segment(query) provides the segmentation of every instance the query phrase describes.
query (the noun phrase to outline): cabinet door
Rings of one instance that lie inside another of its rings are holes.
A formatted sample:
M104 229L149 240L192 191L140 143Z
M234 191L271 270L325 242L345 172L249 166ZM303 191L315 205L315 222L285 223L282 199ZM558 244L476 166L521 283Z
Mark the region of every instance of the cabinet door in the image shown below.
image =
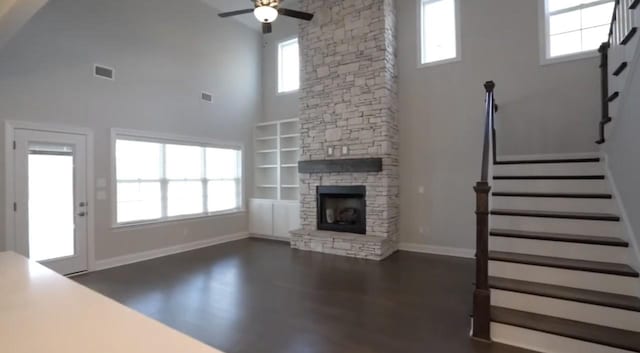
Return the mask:
M273 225L274 229L274 236L289 238L289 231L300 228L300 204L287 202L285 203L274 203L274 221Z
M256 199L251 199L249 202L249 230L251 234L266 235L270 236L273 235L273 201Z

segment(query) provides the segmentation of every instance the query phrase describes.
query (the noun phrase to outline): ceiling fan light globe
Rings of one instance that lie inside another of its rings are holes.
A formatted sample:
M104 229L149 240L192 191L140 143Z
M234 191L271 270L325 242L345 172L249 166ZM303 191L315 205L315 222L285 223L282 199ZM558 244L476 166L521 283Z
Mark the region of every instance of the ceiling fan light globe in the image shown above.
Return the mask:
M261 22L266 23L270 23L274 21L278 16L278 11L274 8L270 6L259 6L254 9L254 16Z

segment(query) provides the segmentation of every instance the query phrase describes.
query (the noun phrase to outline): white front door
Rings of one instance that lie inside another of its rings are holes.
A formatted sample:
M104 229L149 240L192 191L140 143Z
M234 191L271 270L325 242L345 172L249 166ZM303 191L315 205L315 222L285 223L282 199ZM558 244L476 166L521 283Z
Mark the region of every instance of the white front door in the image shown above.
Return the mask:
M62 274L70 274L88 270L87 243L87 214L88 210L87 197L87 138L83 135L67 133L38 131L26 129L15 129L14 133L15 139L14 149L15 235L15 250L20 253Z

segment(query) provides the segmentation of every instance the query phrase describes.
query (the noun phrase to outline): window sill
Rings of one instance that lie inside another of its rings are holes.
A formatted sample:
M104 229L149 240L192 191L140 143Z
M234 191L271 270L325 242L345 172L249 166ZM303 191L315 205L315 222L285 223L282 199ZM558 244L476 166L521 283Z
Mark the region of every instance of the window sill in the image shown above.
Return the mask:
M276 93L276 96L284 96L291 95L299 93L300 89L296 89L294 90L279 92Z
M585 52L560 56L555 57L551 58L542 58L540 65L544 66L549 65L574 61L593 58L599 55L597 51L589 51Z
M426 63L419 63L417 67L418 69L436 66L453 63L459 62L462 60L461 57L456 57L454 58L447 59Z
M112 224L111 229L116 230L127 230L125 229L153 226L160 226L175 223L212 218L241 215L246 213L245 207L231 210L210 213L208 214L202 214L172 217L168 218L143 221L138 221L116 224Z

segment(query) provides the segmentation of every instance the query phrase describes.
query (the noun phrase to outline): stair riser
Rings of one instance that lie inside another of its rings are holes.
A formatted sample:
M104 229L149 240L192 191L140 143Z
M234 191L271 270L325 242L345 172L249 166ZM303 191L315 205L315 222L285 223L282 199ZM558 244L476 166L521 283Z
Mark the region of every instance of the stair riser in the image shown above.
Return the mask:
M491 215L491 227L493 228L556 233L562 233L601 236L608 236L622 238L623 231L621 222L583 220L546 218L513 216Z
M602 163L559 163L555 164L525 164L503 165L495 165L493 171L494 175L593 175L604 174L604 169Z
M620 294L635 296L639 293L640 282L638 278L606 274L583 271L569 270L550 267L495 261L489 261L489 275L499 277L564 286Z
M626 330L640 331L640 313L632 311L565 300L500 290L491 289L491 305L556 317Z
M491 180L492 190L499 191L537 192L551 192L574 193L610 193L609 186L606 180Z
M619 247L598 245L539 240L511 238L490 236L490 249L496 251L510 252L544 256L605 262L628 263L628 249L623 247Z
M503 324L491 322L491 335L493 340L497 342L528 349L543 353L633 353L633 352L564 337L560 336Z
M562 198L547 198L525 197L512 197L492 196L492 208L501 209L528 210L560 211L573 212L608 213L618 214L615 201L608 199L584 199Z

